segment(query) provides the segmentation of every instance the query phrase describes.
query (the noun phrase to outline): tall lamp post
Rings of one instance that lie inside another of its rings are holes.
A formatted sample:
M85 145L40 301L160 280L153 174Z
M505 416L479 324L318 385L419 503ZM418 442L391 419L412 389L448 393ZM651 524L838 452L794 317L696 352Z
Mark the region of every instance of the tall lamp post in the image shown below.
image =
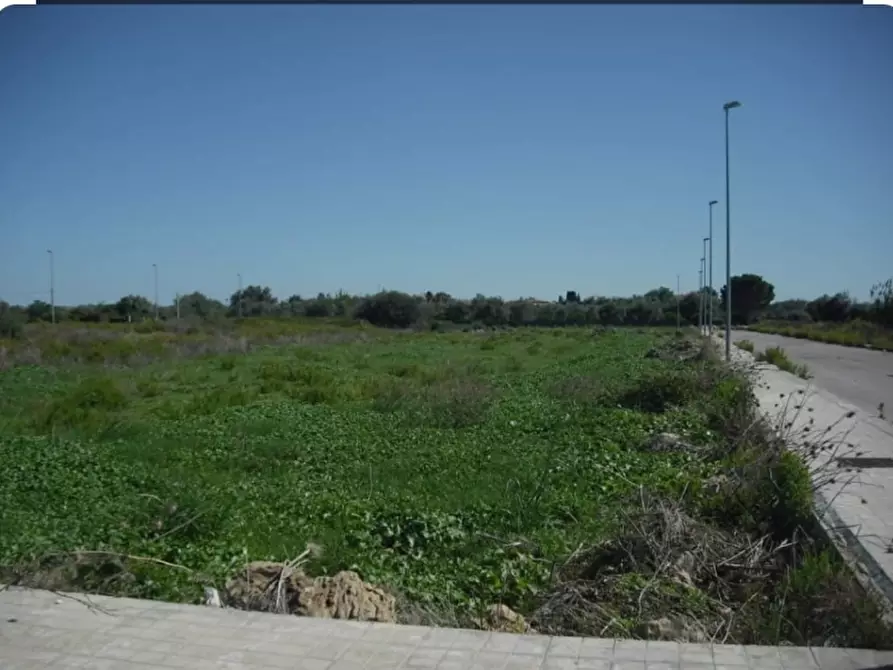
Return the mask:
M709 237L705 237L703 240L703 254L704 280L702 286L702 290L703 320L703 326L710 328L707 320L708 312L708 306L709 294L707 290L707 279L708 275L707 268L707 248L708 242L712 243Z
M698 302L698 321L699 331L703 326L703 272L704 258L700 258L699 271L698 293L699 297Z
M713 279L712 275L713 263L713 207L719 201L713 200L708 203L709 213L709 258L708 281L708 334L712 335L714 318L713 317Z
M154 276L154 318L157 322L159 318L158 293L158 269L157 264L154 263L152 264Z
M51 316L51 323L56 324L55 307L54 268L54 255L52 250L48 249L47 252L49 256L50 272L50 294Z
M730 180L729 157L729 110L740 107L741 103L737 101L730 101L723 105L725 120L725 176L726 196L725 200L726 212L726 293L725 297L726 307L725 342L725 351L726 361L730 361L731 355L731 329L732 311L731 288L731 270L730 255L731 251L730 238Z

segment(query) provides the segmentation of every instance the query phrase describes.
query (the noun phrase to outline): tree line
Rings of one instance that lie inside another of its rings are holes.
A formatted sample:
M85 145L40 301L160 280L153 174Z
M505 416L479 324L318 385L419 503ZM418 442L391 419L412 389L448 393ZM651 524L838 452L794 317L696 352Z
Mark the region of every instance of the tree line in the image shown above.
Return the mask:
M158 307L158 319L167 321L179 319L210 321L237 318L277 317L341 318L363 320L377 326L400 328L437 326L444 323L467 326L539 326L552 327L576 325L637 326L676 325L677 317L684 325L698 324L701 295L698 291L678 296L668 287L659 287L644 294L627 297L583 297L577 290L569 290L552 302L522 297L514 300L480 294L471 299L458 299L444 292L411 294L395 291L383 291L374 295L358 296L341 292L306 298L297 294L280 301L267 286L252 285L232 294L226 304L198 292L180 296L176 303ZM845 293L809 300L791 300L775 302L775 287L758 274L743 274L732 277L732 321L734 325L745 325L763 319L794 321L839 321L862 319L893 327L893 279L873 287L869 303L854 302ZM156 310L154 304L144 296L126 295L113 304L93 304L55 308L55 321L124 323L154 319ZM47 322L53 318L51 304L37 300L26 306L16 306L0 301L0 336L11 336L26 323ZM724 323L726 286L703 297L712 303L715 324Z

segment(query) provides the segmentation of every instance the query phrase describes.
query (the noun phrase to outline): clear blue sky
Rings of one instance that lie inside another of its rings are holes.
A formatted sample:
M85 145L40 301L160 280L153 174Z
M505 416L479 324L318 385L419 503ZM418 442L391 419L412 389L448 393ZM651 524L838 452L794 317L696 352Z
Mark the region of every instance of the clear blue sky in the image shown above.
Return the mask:
M629 295L683 278L683 289L694 287L710 199L718 199L714 280L719 287L724 276L723 102L742 100L732 119L732 271L764 274L782 298L849 290L859 296L893 273L893 12L885 7L674 6L169 6L13 7L0 14L0 297L15 303L48 296L48 247L56 252L57 302L113 301L130 292L153 296L152 262L159 265L161 301L194 289L222 299L235 289L236 279L270 286L277 296L386 288L553 298L568 289L596 295Z

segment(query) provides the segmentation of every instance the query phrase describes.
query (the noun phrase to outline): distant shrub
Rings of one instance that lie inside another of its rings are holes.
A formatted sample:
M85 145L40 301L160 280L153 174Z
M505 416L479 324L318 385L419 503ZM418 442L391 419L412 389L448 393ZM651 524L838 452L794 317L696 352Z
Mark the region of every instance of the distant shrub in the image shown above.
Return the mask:
M366 321L375 326L391 328L408 328L417 322L421 315L420 305L414 297L407 294L395 291L388 291L370 297L364 300L356 310L355 317Z

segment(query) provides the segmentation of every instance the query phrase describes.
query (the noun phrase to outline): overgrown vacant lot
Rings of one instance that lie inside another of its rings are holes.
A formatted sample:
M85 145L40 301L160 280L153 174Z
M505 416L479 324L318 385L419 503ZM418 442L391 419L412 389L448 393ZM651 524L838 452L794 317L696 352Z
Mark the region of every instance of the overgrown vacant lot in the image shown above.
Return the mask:
M107 336L91 356L34 351L35 365L19 365L0 374L0 566L17 579L62 569L66 556L81 552L67 587L192 602L201 600L203 585L221 585L251 560L288 560L312 544L321 547L303 568L312 575L349 569L397 594L401 619L469 626L492 604L503 603L526 616L542 633L682 637L696 628L709 639L744 642L824 642L877 647L892 639L875 606L822 548L807 541L811 484L802 464L747 433L751 420L748 385L710 360L700 345L670 331L565 329L477 333L388 333L372 329L333 329L279 340L276 346L252 346L245 339L218 355L168 342L139 357L139 335ZM116 365L119 355L105 355L126 346L130 366ZM89 551L110 560L84 564ZM667 618L676 632L655 629Z

